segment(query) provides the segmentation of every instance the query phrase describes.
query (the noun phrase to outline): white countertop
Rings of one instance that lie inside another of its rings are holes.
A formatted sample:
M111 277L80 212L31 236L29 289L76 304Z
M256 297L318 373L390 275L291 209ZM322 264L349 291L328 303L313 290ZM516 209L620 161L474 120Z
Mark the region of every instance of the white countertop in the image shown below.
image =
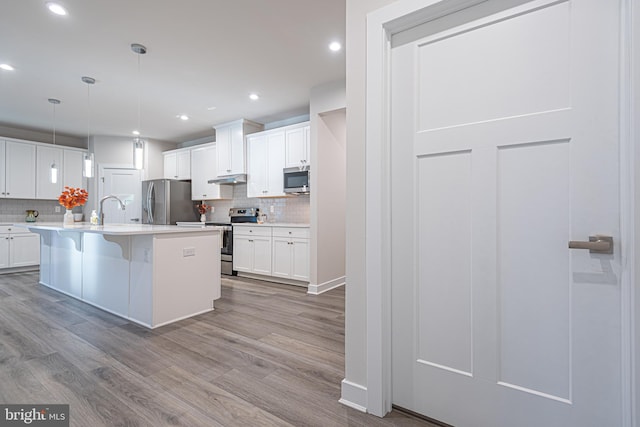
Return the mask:
M265 223L260 224L256 223L233 223L232 226L241 226L262 227L282 227L305 228L309 228L311 225L304 223L270 223Z
M10 225L35 230L66 231L81 232L114 235L134 235L157 234L217 232L223 228L213 226L201 227L180 227L173 225L126 224L108 224L103 226L99 226L84 222L71 225L65 226L60 222L44 222L28 223L15 223Z

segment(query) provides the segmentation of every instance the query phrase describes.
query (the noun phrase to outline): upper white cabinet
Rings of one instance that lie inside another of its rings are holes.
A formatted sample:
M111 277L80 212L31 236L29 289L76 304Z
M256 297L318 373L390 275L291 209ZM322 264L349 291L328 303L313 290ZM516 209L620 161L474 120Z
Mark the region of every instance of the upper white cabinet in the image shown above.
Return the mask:
M285 133L278 129L253 134L247 137L247 197L281 197L285 195L283 188L283 175L285 143Z
M63 159L62 182L63 186L67 186L77 188L85 188L85 179L83 176L84 158L85 152L80 150L63 149Z
M63 188L63 150L52 145L53 146L37 146L36 151L36 199L45 199L56 200L60 195ZM54 162L58 169L58 178L55 184L51 182L51 166ZM65 182L64 185L70 185Z
M16 142L5 140L0 142L0 152L4 156L0 161L0 173L2 177L0 180L0 197L9 198L32 199L36 199L36 145L27 143Z
M85 183L82 172L83 164L84 151L71 149L65 149L53 146L38 145L36 149L36 198L40 199L57 200L65 186L77 188L85 188ZM55 162L58 168L58 179L56 183L51 183L50 178L50 172L51 164Z
M173 179L186 180L191 179L191 157L189 149L180 149L178 150L173 150L163 153L164 159L164 178L169 179Z
M70 148L70 149L43 143L15 140L0 140L0 197L7 198L54 200L58 198L64 186L77 187L85 187L85 181L82 174L83 160L85 150ZM58 168L58 179L56 184L50 183L51 164L55 162Z
M308 122L298 124L285 127L285 167L292 167L307 166L311 164L310 141L310 126Z
M195 147L190 150L191 162L192 200L233 199L233 188L229 185L210 184L208 181L217 177L216 158L216 144L203 144L203 145Z
M264 127L257 123L242 119L232 122L214 126L216 133L216 164L218 176L222 176L240 174L246 173L245 154L246 156L245 136L249 134L261 131Z

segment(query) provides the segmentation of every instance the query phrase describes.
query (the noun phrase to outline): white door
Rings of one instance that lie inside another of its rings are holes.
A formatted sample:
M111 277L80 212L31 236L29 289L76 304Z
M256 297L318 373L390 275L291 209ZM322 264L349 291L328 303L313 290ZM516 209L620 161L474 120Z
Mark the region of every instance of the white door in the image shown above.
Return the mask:
M107 195L114 195L121 199L125 205L126 209L124 211L120 209L119 204L115 199L109 199L104 202L104 220L105 224L112 223L141 223L141 178L139 170L132 169L105 168L101 187L99 193L99 197L101 198Z
M401 34L393 40L391 65L392 314L393 403L459 427L622 426L620 245L618 171L618 2L599 0L545 1L531 2L505 10L504 2L488 2L410 30L412 34ZM613 255L568 248L568 240L584 241L597 233L614 237Z

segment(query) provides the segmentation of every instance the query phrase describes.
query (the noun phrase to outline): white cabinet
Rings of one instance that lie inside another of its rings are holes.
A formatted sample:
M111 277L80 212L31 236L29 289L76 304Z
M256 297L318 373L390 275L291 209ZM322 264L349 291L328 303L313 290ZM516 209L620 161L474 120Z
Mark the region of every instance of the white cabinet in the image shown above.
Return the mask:
M64 186L69 184L64 183L63 174L63 150L54 146L36 146L36 199L56 200L60 195ZM51 183L51 166L54 162L58 170L58 174L56 183Z
M285 195L283 188L284 148L285 136L283 131L267 131L247 136L247 197L281 197Z
M63 186L67 186L77 188L86 188L85 179L83 175L84 159L85 151L65 149L63 151L63 163L62 182Z
M263 126L257 123L242 119L232 122L214 126L216 133L216 164L218 176L222 176L246 173L245 154L246 156L245 136L262 130Z
M309 228L294 228L274 227L272 235L273 256L272 263L272 276L279 277L302 281L309 281Z
M11 226L0 226L0 268L8 268L34 266L40 264L40 236L27 230L15 228Z
M164 159L164 165L163 174L165 179L173 179L186 180L191 179L191 157L189 149L183 149L179 150L174 150L163 153Z
M310 127L309 122L289 126L285 128L285 167L298 167L303 165L307 166L311 164L310 141Z
M265 275L271 275L271 248L272 244L271 231L271 227L241 226L234 226L233 241L234 250L233 261L233 269L237 271Z
M84 151L69 149L65 149L53 146L38 145L36 148L36 199L56 200L60 195L65 185L66 186L77 188L85 188L85 184L82 171L83 163ZM50 172L51 164L55 162L58 168L58 179L56 183L51 183L50 178Z
M216 160L216 144L204 144L191 149L191 176L192 200L233 199L233 187L229 185L220 185L207 182L217 177Z
M36 199L36 145L32 144L9 141L0 141L0 153L2 156L0 170L2 177L0 181L0 197L9 198L32 199Z
M308 227L293 227L242 225L234 224L234 238L233 269L239 272L250 273L276 278L292 280L299 282L308 282L310 275L310 262L309 247L310 231Z

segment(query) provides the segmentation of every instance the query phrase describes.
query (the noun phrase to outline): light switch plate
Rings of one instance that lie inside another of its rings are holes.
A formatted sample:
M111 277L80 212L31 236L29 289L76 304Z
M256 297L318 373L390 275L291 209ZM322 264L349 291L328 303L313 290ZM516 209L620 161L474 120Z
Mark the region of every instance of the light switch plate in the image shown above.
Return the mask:
M189 247L187 248L183 248L183 257L188 257L197 255L196 254L195 247Z

